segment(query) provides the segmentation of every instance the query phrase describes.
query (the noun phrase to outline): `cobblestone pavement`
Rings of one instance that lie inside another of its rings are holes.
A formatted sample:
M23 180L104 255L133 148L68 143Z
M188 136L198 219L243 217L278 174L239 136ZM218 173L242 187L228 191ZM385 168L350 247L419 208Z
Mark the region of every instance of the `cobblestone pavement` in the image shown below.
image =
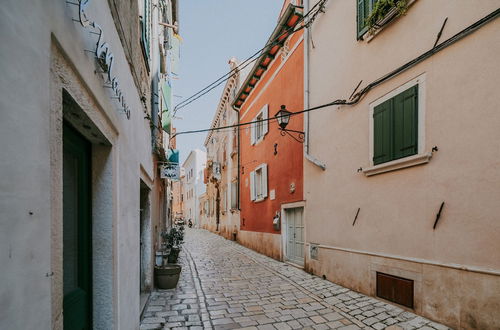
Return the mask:
M181 277L177 289L167 290L158 290L153 292L144 313L140 329L273 329L406 329L439 330L448 328L395 306L350 290L286 264L272 259L204 230L187 229L185 243L179 260L182 265Z

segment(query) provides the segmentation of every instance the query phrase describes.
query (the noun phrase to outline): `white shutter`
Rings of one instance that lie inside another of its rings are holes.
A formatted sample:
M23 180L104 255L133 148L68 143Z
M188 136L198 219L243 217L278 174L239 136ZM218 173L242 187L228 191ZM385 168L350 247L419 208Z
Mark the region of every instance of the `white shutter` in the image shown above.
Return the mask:
M250 174L250 197L253 202L256 198L255 193L255 171L252 171Z
M263 130L262 134L263 136L267 134L268 132L268 120L267 122L268 116L268 104L267 104L263 107L262 112L262 119L266 120L263 123Z
M255 131L256 129L255 124L251 124L251 129L250 127L251 133L251 145L254 145L255 143Z
M268 187L267 168L267 164L263 164L262 167L262 185L261 189L262 193L262 197L265 198L268 196Z

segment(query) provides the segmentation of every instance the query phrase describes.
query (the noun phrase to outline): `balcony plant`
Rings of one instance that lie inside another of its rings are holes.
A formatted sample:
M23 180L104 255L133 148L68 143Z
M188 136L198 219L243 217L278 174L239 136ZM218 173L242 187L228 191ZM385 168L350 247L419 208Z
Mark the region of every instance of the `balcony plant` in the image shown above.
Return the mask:
M366 19L366 24L368 27L370 34L374 34L375 30L381 27L392 19L392 18L401 16L406 14L408 8L408 4L409 0L377 0L374 4L371 12Z

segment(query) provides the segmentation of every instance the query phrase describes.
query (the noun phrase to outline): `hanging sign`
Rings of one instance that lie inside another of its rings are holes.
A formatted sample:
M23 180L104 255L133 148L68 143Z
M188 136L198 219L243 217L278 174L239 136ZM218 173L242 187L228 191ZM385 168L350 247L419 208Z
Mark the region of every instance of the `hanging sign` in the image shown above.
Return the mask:
M95 22L90 20L85 10L91 0L79 0L78 4L79 6L79 21L82 26L87 29L92 29L91 33L98 35L96 46L94 53L97 63L102 70L102 73L106 75L106 87L111 88L114 94L111 98L117 100L121 107L121 111L126 114L127 119L130 119L130 110L125 101L122 91L119 87L119 83L117 77L113 75L112 71L114 62L114 56L109 45L104 37L102 28Z
M180 178L180 165L177 163L166 163L160 167L160 176L162 179L179 180Z

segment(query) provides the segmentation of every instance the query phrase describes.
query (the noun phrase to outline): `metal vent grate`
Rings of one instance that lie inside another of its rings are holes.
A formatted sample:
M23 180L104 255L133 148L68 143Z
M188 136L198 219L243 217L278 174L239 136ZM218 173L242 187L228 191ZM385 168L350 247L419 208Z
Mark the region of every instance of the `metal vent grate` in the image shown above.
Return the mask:
M378 297L382 298L387 300L410 308L414 308L414 281L407 279L387 274L377 272L376 285L376 293Z

